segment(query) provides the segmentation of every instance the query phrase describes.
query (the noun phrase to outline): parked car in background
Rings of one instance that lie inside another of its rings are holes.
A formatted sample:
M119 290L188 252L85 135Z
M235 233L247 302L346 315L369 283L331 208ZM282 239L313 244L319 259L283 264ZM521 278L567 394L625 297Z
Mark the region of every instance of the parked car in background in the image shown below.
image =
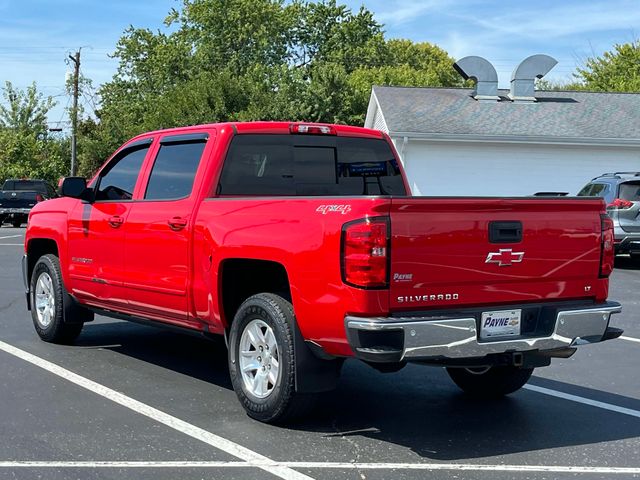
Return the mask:
M591 180L577 195L582 196L597 196L603 198L607 205L607 212L613 221L615 250L616 254L629 254L634 257L640 257L640 172L615 172L604 174Z
M0 226L4 223L10 223L17 228L27 221L31 208L40 202L57 196L53 187L44 180L36 179L9 179L4 182L0 196Z

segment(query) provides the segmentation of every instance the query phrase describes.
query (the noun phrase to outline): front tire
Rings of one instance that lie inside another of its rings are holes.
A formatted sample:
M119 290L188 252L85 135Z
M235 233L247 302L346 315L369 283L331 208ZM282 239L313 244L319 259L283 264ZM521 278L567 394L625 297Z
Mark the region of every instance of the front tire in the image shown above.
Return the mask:
M59 262L55 255L48 254L41 257L34 267L31 279L31 311L33 323L37 333L42 340L50 343L67 344L73 343L79 335L83 327L83 322L69 323L64 320L66 295L68 295L63 285Z
M270 293L260 293L249 298L239 307L231 326L229 338L229 367L232 384L239 400L249 416L257 420L268 423L283 423L301 416L313 407L315 396L299 394L295 389L294 314L292 304L281 297Z
M15 228L20 228L22 224L22 222L20 221L12 221L12 226Z
M447 372L456 385L469 395L480 398L497 398L514 392L520 389L527 383L533 372L534 368L522 368L511 366L507 367L467 368L447 368Z

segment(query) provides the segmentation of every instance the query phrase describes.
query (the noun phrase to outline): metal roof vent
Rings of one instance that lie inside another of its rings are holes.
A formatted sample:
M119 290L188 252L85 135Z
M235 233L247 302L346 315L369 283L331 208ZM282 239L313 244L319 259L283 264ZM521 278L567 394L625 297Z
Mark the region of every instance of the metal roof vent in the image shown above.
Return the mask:
M535 78L539 79L543 77L558 63L556 59L544 54L537 54L529 57L522 61L519 65L513 72L511 79L511 83L509 97L515 102L535 102Z
M490 62L483 58L478 56L467 56L454 63L453 68L466 80L471 79L476 82L473 96L476 100L495 101L499 100L498 91L498 79L496 70Z

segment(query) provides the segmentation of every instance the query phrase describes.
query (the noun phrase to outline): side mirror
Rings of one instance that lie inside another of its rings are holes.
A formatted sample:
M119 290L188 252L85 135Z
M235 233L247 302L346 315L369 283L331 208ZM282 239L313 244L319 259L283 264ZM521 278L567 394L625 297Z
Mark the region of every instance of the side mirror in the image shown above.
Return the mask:
M64 197L69 197L84 200L92 203L94 200L93 190L87 188L86 179L83 177L66 177L62 182L60 189L60 195Z

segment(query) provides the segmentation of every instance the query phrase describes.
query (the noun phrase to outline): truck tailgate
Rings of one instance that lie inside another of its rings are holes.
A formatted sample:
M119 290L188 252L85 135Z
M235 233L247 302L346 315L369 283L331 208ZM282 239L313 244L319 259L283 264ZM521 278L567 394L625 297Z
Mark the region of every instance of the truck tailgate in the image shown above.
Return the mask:
M32 191L2 191L0 194L0 208L32 208L37 202L37 198L38 192Z
M566 198L561 199L431 198L392 198L390 210L391 234L390 306L392 310L422 310L434 308L462 308L482 305L517 304L540 301L556 301L595 298L606 295L598 278L601 252L601 213L605 212L602 200Z

